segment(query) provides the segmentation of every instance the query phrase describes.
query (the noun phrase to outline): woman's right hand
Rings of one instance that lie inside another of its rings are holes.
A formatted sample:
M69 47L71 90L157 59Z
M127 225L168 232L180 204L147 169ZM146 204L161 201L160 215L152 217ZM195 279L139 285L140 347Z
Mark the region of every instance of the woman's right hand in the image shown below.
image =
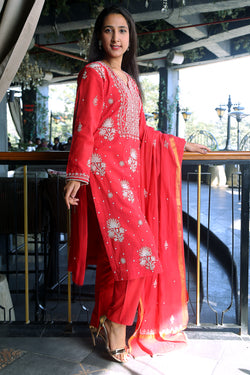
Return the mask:
M66 204L67 208L70 209L70 205L78 205L78 203L79 199L75 197L81 185L80 181L73 180L69 180L71 181L68 181L64 188L64 192L65 196L64 197Z

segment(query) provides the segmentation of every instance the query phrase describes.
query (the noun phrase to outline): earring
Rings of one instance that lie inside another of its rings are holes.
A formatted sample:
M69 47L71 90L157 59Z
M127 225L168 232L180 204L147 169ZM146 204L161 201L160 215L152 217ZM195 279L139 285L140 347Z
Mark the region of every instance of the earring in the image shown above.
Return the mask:
M102 43L100 39L98 42L99 50L103 49L102 48Z
M127 49L127 53L129 50L129 46Z

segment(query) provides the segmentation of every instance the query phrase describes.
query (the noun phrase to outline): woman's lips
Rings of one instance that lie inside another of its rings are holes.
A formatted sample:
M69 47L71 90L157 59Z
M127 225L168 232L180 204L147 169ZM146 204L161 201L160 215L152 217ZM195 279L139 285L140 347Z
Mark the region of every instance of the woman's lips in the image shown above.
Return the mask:
M112 49L117 50L121 48L121 46L117 45L111 45L111 47Z

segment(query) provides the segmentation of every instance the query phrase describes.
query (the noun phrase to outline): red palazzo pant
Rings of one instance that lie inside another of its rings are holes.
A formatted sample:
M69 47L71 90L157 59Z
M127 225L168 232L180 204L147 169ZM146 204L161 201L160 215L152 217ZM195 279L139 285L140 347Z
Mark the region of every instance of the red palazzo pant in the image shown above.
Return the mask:
M144 285L144 278L130 280L116 281L115 282L103 242L99 249L96 272L95 297L95 305L91 319L91 325L98 328L100 316L106 315L108 319L116 323L127 325L132 325L134 321L137 309Z

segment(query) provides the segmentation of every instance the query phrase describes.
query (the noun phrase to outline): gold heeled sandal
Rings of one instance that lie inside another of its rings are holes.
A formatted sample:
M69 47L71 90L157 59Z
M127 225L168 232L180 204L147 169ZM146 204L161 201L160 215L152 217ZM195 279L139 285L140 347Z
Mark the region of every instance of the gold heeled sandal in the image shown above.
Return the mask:
M96 340L97 328L93 326L89 326L90 331L93 344L94 348L96 345Z
M98 334L97 336L98 329L97 328L93 326L89 326L90 331L93 344L94 348L96 345L96 338L100 337L106 344L106 338L101 330Z
M126 363L128 360L128 349L126 346L123 348L112 350L110 350L108 333L105 324L106 319L107 321L107 317L105 316L101 316L99 326L96 335L97 338L100 334L101 335L106 345L106 349L109 355L116 361L120 363ZM117 357L117 355L124 354L124 353L127 354L124 358L123 360ZM101 333L101 330L103 329L105 336Z

